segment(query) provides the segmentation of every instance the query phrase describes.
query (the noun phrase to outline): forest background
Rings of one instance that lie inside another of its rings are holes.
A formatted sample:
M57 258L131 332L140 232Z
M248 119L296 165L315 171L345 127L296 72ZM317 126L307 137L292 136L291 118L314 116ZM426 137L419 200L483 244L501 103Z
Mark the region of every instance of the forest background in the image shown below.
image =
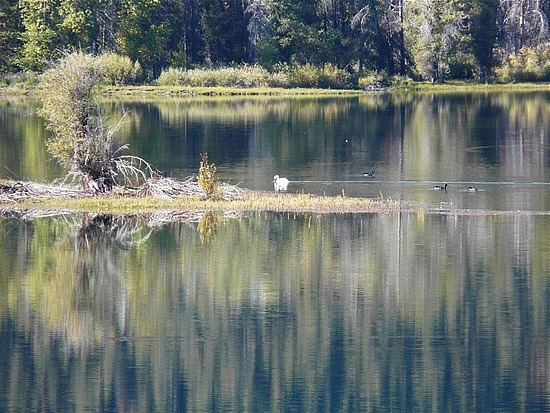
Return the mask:
M73 48L97 55L110 55L119 73L112 76L111 84L161 83L182 85L191 81L184 74L192 70L248 67L270 74L271 86L277 86L277 74L293 74L292 81L281 86L340 87L351 88L411 80L441 82L451 79L510 82L531 81L550 81L550 39L548 22L550 0L0 0L0 81L7 85L18 74L37 74L43 72L51 61Z

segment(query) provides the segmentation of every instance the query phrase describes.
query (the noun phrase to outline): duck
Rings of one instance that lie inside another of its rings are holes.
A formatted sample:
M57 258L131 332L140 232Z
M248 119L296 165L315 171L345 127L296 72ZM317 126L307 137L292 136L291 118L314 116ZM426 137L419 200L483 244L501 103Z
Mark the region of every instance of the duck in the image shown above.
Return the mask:
M468 189L468 191L472 192L479 191L479 189L475 187L469 186Z
M437 185L433 187L433 190L437 190L437 191L441 190L445 190L446 192L448 184L447 183L443 186L441 186Z
M374 177L375 175L375 169L374 169L370 172L365 172L364 171L363 176L368 177Z
M283 177L279 177L279 175L275 175L273 180L275 191L286 191L289 183L288 179Z

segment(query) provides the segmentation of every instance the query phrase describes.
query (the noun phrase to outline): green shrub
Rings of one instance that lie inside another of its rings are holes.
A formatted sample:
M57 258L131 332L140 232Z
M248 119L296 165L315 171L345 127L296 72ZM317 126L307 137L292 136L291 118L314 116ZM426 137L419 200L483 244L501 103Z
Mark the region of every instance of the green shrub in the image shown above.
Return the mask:
M389 84L392 86L402 86L400 87L407 86L412 86L414 83L413 79L407 76L396 75L392 75L389 80Z
M260 87L271 86L270 81L270 75L268 71L258 66L246 66L212 69L195 69L187 70L176 68L170 68L162 72L156 83L161 86L177 86L200 87L241 87L245 88L252 87Z
M42 76L38 91L42 106L39 113L46 121L48 129L53 133L47 143L48 149L63 167L70 169L77 168L75 160L88 157L87 141L89 141L90 123L99 124L95 121L99 116L99 111L96 101L98 86L101 79L101 73L97 58L80 52L76 52L66 56L53 64Z
M467 54L463 53L459 53L449 62L449 70L447 76L450 79L473 79L476 71L476 67L475 60L472 55Z
M186 70L179 68L169 68L162 71L160 77L156 80L156 84L160 86L189 86L187 80Z
M205 155L201 154L202 161L200 163L198 178L198 184L205 194L208 199L217 199L220 194L220 187L218 179L216 175L216 168L215 164L210 164L208 160L208 156L205 152Z
M321 77L322 71L318 68L308 63L304 65L295 65L290 67L288 74L289 87L293 87L312 88L319 87L319 82Z
M276 63L272 68L270 79L270 86L275 87L287 88L291 87L290 83L290 74L291 70L289 65L285 63Z
M500 68L496 70L496 74L497 80L505 83L514 82L543 82L550 81L550 46L542 46L537 48L523 48L517 54L508 56Z
M106 84L116 86L135 84L142 77L143 73L141 66L137 60L134 64L129 57L120 55L113 53L107 53L102 55L100 60L102 69Z
M51 136L47 141L47 148L53 156L72 176L81 180L84 189L90 189L94 192L104 192L111 189L121 179L128 181L133 177L146 177L145 173L139 169L144 166L151 172L151 167L142 158L131 156L122 156L119 152L126 147L118 145L117 138L118 128L110 128L104 118L98 101L100 85L103 79L103 63L102 58L78 52L65 55L54 63L42 76L38 89L38 94L42 104L38 114L44 118Z
M351 75L331 64L327 64L321 69L310 64L290 66L280 64L275 66L272 73L259 66L250 66L246 65L238 67L196 69L186 70L178 68L170 68L162 72L156 82L160 86L216 87L240 87L244 88L261 87L280 87L285 88L294 87L313 88L317 87L328 88L351 88Z
M324 66L320 75L320 78L318 83L319 87L326 88L344 89L351 87L350 81L351 77L346 71L339 69L331 63L324 64Z
M26 86L36 86L39 82L39 75L35 72L29 71L25 71L27 72L11 73L3 75L0 75L0 85L7 86L17 85Z
M389 86L389 80L387 74L383 71L370 71L360 76L358 80L358 87L363 90L374 90L383 88Z

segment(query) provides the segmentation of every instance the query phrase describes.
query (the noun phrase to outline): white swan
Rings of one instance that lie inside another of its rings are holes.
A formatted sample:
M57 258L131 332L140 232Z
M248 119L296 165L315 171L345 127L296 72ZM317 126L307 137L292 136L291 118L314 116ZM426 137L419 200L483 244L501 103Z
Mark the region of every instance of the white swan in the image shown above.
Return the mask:
M275 175L274 178L274 182L273 180L275 191L286 191L289 181L287 178L282 178L278 176L280 175Z

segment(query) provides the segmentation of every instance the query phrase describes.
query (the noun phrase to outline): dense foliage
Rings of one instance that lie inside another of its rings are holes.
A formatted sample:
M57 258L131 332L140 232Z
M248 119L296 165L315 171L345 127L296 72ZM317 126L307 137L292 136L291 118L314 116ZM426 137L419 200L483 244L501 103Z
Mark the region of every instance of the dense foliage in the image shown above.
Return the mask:
M189 69L203 67L257 65L271 71L285 65L323 68L328 64L353 74L379 72L389 77L399 75L419 79L442 81L449 78L486 79L513 56L530 51L536 54L549 49L548 17L550 13L550 0L240 0L33 0L1 0L0 5L0 72L43 71L48 63L70 48L80 48L94 54L115 53L131 60L133 77L125 76L119 83L156 79L167 68ZM548 73L536 67L537 80L548 80Z
M83 187L94 192L104 192L110 189L120 181L135 179L146 175L139 167L144 166L151 172L149 165L141 158L119 155L126 146L118 144L116 137L117 128L110 128L100 109L97 96L98 86L104 82L107 55L100 58L80 52L76 52L64 56L45 72L39 84L39 94L42 104L39 114L45 119L47 127L51 132L51 136L47 142L48 150L71 175L81 180ZM110 71L107 76L113 76Z

